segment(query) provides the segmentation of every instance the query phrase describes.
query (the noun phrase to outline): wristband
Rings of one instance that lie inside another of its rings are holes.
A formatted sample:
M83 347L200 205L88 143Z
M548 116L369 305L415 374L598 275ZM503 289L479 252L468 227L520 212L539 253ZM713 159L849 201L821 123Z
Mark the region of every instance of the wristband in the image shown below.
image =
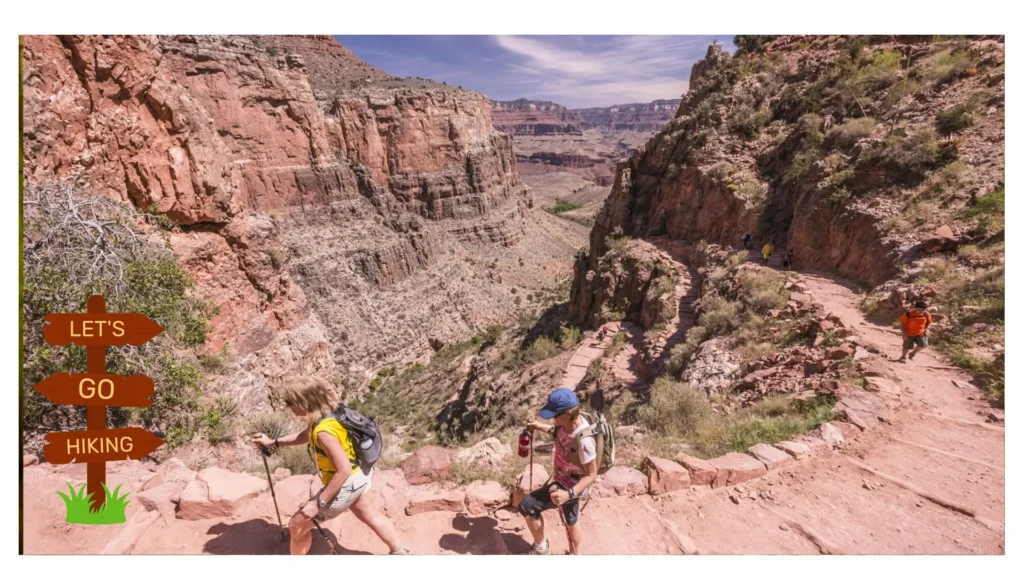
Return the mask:
M574 491L571 487L569 490L568 488L569 499L570 501L575 499L575 496Z
M277 438L275 438L274 443L275 443L275 447L280 448L279 441L279 439Z

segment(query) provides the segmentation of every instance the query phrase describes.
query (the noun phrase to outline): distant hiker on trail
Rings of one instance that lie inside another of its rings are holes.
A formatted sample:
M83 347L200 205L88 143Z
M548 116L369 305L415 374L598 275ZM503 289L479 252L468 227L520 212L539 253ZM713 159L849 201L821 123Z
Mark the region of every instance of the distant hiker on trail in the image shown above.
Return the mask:
M598 337L598 341L603 341L603 340L607 335L607 326L603 324L599 331L597 337Z
M750 248L751 236L749 232L745 232L741 238L741 241L744 249L749 250Z
M793 257L793 250L788 248L783 257L782 266L784 270L789 270L791 266Z
M584 434L591 425L580 413L580 405L574 392L566 388L558 388L549 395L547 402L539 412L543 419L554 419L554 426L534 421L527 425L532 430L538 430L555 433L554 453L554 474L551 481L524 497L517 509L525 518L533 539L533 547L529 554L550 555L550 548L545 536L545 526L542 511L560 507L571 540L570 547L578 552L581 541L581 534L577 522L579 515L579 498L585 496L598 477L597 445L593 436Z
M315 462L324 487L295 513L289 523L292 554L306 554L310 548L314 521L335 518L347 509L351 509L354 515L373 530L389 547L391 554L402 555L409 553L402 545L395 527L389 519L378 511L371 491L372 469L367 476L360 468L352 436L331 413L338 404L334 389L321 380L308 376L287 381L282 393L286 406L297 416L306 418L306 427L298 432L275 439L259 434L251 440L264 448L309 444L316 452Z
M915 302L914 309L908 309L900 317L904 337L901 357L899 361L905 363L908 357L912 360L919 351L927 347L928 343L927 339L929 326L932 322L932 316L927 310L927 303L922 300Z
M766 267L768 264L771 256L774 250L774 246L770 243L766 243L762 250L763 263Z

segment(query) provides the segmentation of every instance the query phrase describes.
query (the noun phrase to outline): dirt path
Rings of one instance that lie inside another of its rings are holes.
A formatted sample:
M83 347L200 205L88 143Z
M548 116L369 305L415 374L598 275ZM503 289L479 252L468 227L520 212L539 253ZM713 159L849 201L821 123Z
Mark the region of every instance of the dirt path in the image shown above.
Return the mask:
M985 423L979 413L989 410L977 390L954 386L951 379L970 380L930 350L913 363L901 364L876 356L873 361L886 363L901 387L902 404L894 412L892 425L880 425L848 439L842 450L824 453L742 485L743 497L733 487L718 489L696 487L659 497L628 495L594 498L580 517L586 532L583 553L608 554L1004 554L1004 437L1002 428ZM287 554L287 542L282 539L269 493L265 492L242 506L234 517L184 522L166 514L140 529L133 553ZM443 511L406 515L398 493L409 488L389 488L383 480L373 490L414 554L515 554L529 550L524 521L512 511L477 517ZM98 553L123 530L120 526L88 527L63 524L63 507L55 494L66 479L77 485L84 481L84 466L56 467L44 465L25 468L25 540L27 553ZM866 324L853 292L825 277L803 277L817 300L851 327L858 338L892 357L899 354L900 337L896 332ZM385 554L385 546L349 513L323 525L346 554ZM562 384L573 386L609 343L587 338L567 368ZM107 482L125 483L125 489L135 492L152 472L152 465L136 462L112 463ZM567 550L567 544L555 510L545 514L550 542L556 554ZM278 496L286 522L302 494L287 495L279 486ZM311 554L329 554L328 546L315 533ZM145 514L134 501L128 508L129 519ZM398 471L382 471L382 478L401 476ZM550 468L549 455L538 460Z

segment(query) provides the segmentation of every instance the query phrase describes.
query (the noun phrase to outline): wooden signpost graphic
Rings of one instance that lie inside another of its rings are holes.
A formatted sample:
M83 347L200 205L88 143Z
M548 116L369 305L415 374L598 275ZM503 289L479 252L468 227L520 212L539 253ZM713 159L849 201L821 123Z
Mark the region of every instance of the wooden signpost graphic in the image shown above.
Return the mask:
M151 397L154 392L154 382L146 376L125 376L106 373L106 346L142 345L165 330L142 314L107 314L103 296L94 295L88 301L86 314L50 314L45 317L44 340L54 346L75 345L87 347L87 373L55 373L35 385L36 390L57 404L85 405L87 409L87 430L48 433L44 437L44 455L47 461L56 464L78 462L87 464L87 492L93 496L91 510L98 510L106 498L102 486L106 481L105 461L141 459L163 444L163 440L140 428L106 429L106 406L148 407L152 405Z

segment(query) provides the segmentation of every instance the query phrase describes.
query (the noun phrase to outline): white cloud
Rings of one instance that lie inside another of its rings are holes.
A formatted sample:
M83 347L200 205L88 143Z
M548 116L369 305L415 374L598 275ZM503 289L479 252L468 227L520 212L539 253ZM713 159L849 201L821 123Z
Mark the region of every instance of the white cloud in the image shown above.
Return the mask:
M513 36L499 36L494 38L498 46L517 57L518 62L508 65L508 79L537 90L524 96L550 99L575 108L677 98L687 90L690 69L694 62L703 57L711 38L688 36L621 36L609 38L563 37L532 38Z

